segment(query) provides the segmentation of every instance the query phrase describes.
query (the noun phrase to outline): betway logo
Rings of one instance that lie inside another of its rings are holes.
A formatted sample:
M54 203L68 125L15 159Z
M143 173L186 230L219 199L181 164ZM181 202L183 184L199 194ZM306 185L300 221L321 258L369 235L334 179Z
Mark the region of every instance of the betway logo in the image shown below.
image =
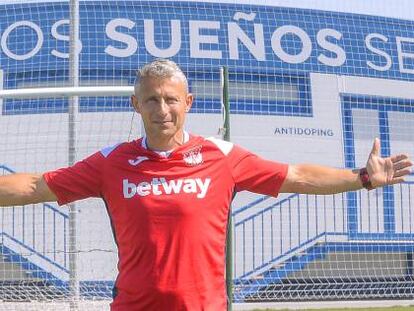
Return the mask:
M153 178L151 182L141 182L137 184L129 182L128 178L123 180L123 194L124 198L129 199L136 195L141 196L153 195L172 194L178 194L182 192L187 193L192 193L196 194L197 198L203 198L205 197L212 179L208 178L204 179L198 178L190 179L192 178L184 179L168 180L168 181L164 178Z

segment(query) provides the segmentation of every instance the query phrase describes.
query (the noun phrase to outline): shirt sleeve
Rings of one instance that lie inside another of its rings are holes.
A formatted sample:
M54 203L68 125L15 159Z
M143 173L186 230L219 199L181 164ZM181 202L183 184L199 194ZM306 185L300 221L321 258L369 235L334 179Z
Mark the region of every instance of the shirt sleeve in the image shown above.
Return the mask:
M72 166L44 173L43 176L47 184L53 193L57 196L59 205L63 205L74 201L84 199L90 197L101 197L102 179L102 172L105 159L101 153L98 152L76 163Z
M288 170L288 166L287 164L266 160L238 146L235 145L228 155L228 159L230 167L235 184L235 191L241 191L246 190L252 192L276 197L279 193L280 188L285 180Z

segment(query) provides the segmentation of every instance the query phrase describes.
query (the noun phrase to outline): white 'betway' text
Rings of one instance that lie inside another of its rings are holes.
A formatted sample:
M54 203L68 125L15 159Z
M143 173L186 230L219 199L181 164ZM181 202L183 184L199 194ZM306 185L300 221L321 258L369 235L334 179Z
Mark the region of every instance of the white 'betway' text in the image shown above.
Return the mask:
M136 195L140 196L155 195L163 195L178 194L182 192L187 193L194 193L200 199L205 197L211 182L210 178L203 179L199 178L193 178L170 180L167 181L165 178L154 178L149 182L144 181L137 184L129 182L128 178L123 180L123 194L124 198L129 199Z

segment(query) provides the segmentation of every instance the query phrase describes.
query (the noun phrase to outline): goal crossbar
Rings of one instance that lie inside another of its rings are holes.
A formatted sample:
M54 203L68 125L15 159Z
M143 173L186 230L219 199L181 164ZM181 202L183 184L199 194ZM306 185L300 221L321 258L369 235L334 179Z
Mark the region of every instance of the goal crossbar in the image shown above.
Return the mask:
M14 99L37 98L61 97L80 96L129 96L133 94L134 90L134 86L95 86L91 87L90 86L86 87L63 87L41 88L10 89L6 90L0 90L0 98L5 99Z

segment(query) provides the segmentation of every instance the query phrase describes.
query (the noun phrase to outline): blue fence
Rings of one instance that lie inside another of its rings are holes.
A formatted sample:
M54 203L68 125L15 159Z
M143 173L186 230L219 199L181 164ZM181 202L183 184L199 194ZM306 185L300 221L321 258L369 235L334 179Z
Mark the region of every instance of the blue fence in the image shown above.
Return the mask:
M62 211L50 204L45 203L43 204L35 204L1 209L1 215L0 242L2 247L5 260L20 263L24 268L30 270L33 276L41 277L46 276L50 279L51 275L42 270L49 267L61 274L67 274L69 266L68 259L68 216ZM1 176L15 172L13 170L1 164L0 168ZM37 265L24 263L37 262Z
M371 199L382 196L382 190L380 189L369 192L364 190L356 192L358 211L358 231L356 236L351 236L349 228L349 207L346 194L339 194L327 196L293 194L282 199L262 197L251 203L234 211L234 268L236 281L257 276L274 266L280 264L320 243L349 242L353 240L369 240L373 242L412 240L414 236L414 182L406 182L394 186L394 191L399 194L395 197L396 215L393 233L385 232L384 215L378 211L381 207L380 200ZM367 217L373 217L368 222ZM364 210L367 215L363 215Z

